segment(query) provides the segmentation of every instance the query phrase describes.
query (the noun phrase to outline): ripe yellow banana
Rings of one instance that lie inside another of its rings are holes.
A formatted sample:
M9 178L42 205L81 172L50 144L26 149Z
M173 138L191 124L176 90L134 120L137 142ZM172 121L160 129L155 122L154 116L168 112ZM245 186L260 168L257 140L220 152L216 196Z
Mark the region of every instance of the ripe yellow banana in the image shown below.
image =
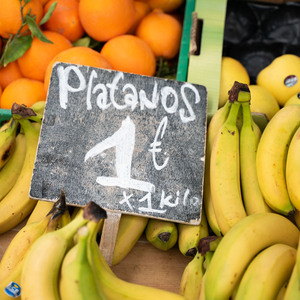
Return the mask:
M241 300L254 299L258 300L275 299L284 283L289 279L296 261L296 249L287 245L278 243L268 247L257 254L257 256L251 261L241 279L235 296L235 300Z
M275 211L285 215L291 215L294 211L294 207L290 200L287 189L285 176L287 151L292 138L295 132L300 125L300 105L290 105L280 109L269 122L263 132L257 149L257 157L256 161L257 173L259 185L266 203Z
M14 151L15 147L17 130L18 126L18 121L17 121L12 118L11 118L8 123L4 130L0 131L0 169L8 162L11 156Z
M123 214L122 213L117 234L112 263L113 266L117 264L123 260L128 254L132 249L143 233L145 229L148 222L148 218L139 216Z
M241 183L243 200L245 208L247 215L262 212L271 212L271 209L267 205L264 199L258 183L256 167L256 154L257 148L261 135L260 129L254 121L253 121L250 108L250 102L242 102L243 121L242 126L240 132L240 161Z
M25 248L22 248L24 252L23 258L19 260L8 274L0 280L0 300L10 300L12 297L5 293L5 289L9 289L10 286L16 284L20 286L21 282L21 276L23 268L24 263L24 259L30 248L39 237L39 236L31 242L29 246L25 245ZM64 211L58 205L57 201L53 206L53 207L49 212L49 216L44 216L44 219L47 219L50 215L50 219L46 228L41 235L45 234L52 231L56 230L56 226ZM32 239L29 235L28 229L26 232L17 237L18 233L15 237L9 247L9 248L13 247L11 245L21 248L23 246L24 242L21 242L20 245L16 242L20 241L20 238L26 239L27 236ZM33 223L29 224L30 225L25 225L24 229L29 228L32 232L33 228L35 232L37 231ZM44 221L37 221L37 225L38 223L42 226L44 225ZM21 250L15 249L17 253ZM20 299L20 296L15 298L16 299ZM13 252L13 249L8 250L12 252Z
M16 182L13 187L5 197L1 200L0 205L0 234L5 232L11 229L17 225L27 217L31 212L36 204L36 201L29 198L29 192L37 147L38 143L39 135L39 129L32 126L30 121L22 118L19 122L24 131L26 139L26 154L24 160L23 166L21 171Z
M90 233L90 228L86 225L79 228L76 235L77 237L77 242L66 254L64 258L62 263L59 282L59 286L60 296L62 300L83 300L87 299L92 300L107 299L97 283L94 275L93 270L89 262L87 254L88 242L88 237Z
M239 147L239 131L236 123L240 107L240 102L235 101L232 105L227 119L217 134L213 145L210 162L210 177L211 197L218 224L223 235L225 235L234 224L246 216L241 194L240 183Z
M23 259L25 254L28 249L34 242L36 240L43 234L46 228L51 217L50 213L49 215L45 215L43 219L37 222L26 225L19 231L17 233L11 241L6 250L1 260L0 269L0 280L4 279L13 269L17 264L17 263Z
M288 150L286 164L286 180L287 188L290 199L292 203L299 212L300 208L300 155L299 157L300 151L300 126L299 126L292 139Z
M107 264L100 250L95 237L98 230L97 225L94 224L94 229L91 227L91 234L89 235L88 248L88 256L90 263L92 267L98 283L101 289L109 300L123 300L127 299L136 300L151 300L155 299L174 300L184 300L184 297L178 294L163 290L151 287L131 283L120 279L115 275Z
M282 243L297 248L299 237L299 230L291 221L284 216L276 213L258 213L246 217L241 220L232 227L222 239L213 255L212 260L208 269L205 284L205 294L206 298L211 300L218 299L229 299L236 285L239 281L244 271L255 255L265 248L277 243Z
M205 271L203 276L202 277L200 285L200 291L199 295L198 300L205 300L205 284L207 271L214 253L213 251L209 251L205 253L204 257L205 257L204 261L204 265Z
M145 231L146 238L152 245L158 249L165 251L169 250L170 249L177 243L178 237L178 230L177 226L175 222L150 218L147 224Z
M212 230L216 235L221 236L221 232L216 218L211 198L210 181L210 160L212 147L216 136L221 127L225 122L228 116L231 106L231 102L228 100L225 105L218 109L212 117L208 126L207 131L206 151L205 162L204 180L203 195L203 202L208 224Z
M296 263L293 268L292 273L289 279L286 290L284 295L283 300L291 300L300 299L300 290L299 286L300 282L300 275L298 269L298 263Z
M200 224L198 225L192 225L180 223L177 224L178 228L178 246L180 251L184 256L188 256L193 257L197 254L198 245L201 238L206 237L209 235L209 231L207 222L205 214L203 210L202 209Z
M200 292L202 279L203 276L205 271L203 267L204 257L198 251L195 256L193 258L187 265L184 270L182 275L180 284L179 293L181 295L187 300L198 300Z
M1 185L0 194L0 200L3 199L12 188L16 182L19 175L23 166L24 161L26 152L26 139L24 134L20 133L19 133L16 138L16 142L14 151L11 156L7 163L0 169L0 187Z
M93 202L89 202L81 213L67 225L55 231L47 233L40 237L32 246L29 250L25 258L21 277L22 295L22 300L45 300L50 299L52 300L59 299L58 277L62 261L66 253L73 244L73 238L79 227L84 225L91 219L96 218L98 220L107 215L98 205Z
M38 221L40 220L51 210L53 206L53 202L45 201L41 200L37 200L37 202L34 208L30 214L28 220L27 219L27 224L33 223Z

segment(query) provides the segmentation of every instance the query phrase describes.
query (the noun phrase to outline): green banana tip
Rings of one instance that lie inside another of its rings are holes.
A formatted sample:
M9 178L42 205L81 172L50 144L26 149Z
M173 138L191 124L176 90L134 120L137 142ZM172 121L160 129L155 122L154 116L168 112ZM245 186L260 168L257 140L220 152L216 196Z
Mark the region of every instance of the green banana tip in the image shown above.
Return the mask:
M236 102L234 101L243 102L250 102L251 97L249 88L247 84L241 83L237 81L235 81L232 87L228 92L229 98L228 98L231 103Z

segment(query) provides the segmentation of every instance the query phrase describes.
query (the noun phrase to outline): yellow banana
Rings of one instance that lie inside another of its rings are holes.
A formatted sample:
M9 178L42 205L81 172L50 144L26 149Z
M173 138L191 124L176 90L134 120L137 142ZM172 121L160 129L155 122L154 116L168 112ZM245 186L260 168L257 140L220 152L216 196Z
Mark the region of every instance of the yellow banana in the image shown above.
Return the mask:
M148 222L148 218L140 216L122 214L120 221L117 235L116 240L112 262L112 266L117 264L125 258L132 249L143 233L145 229Z
M258 213L245 217L234 225L221 240L213 256L207 272L205 283L205 297L210 300L219 299L229 299L247 266L257 253L267 247L277 243L282 243L297 248L299 237L299 230L288 218L276 213Z
M297 263L296 263L292 271L292 273L289 279L286 290L284 295L283 300L291 300L300 299L300 287L299 289L300 283L300 275L298 269Z
M26 153L22 169L16 182L12 189L9 192L0 202L0 234L5 232L11 229L17 225L27 217L31 212L36 204L36 201L29 198L29 192L37 147L38 143L39 135L39 130L33 127L30 121L25 119L19 120L19 121L23 129L26 139Z
M14 151L16 142L16 137L18 125L18 122L12 118L11 118L4 130L0 131L0 169L8 162L11 156Z
M207 251L204 256L205 257L204 261L204 265L203 263L205 269L204 274L202 277L200 285L200 291L199 295L198 300L205 300L205 285L207 270L209 266L214 253L213 251Z
M259 185L266 203L275 211L288 216L294 212L294 207L290 200L287 189L285 175L286 160L288 148L292 138L295 132L300 125L300 105L290 105L280 109L269 122L263 132L257 149L257 157L256 161L257 173Z
M242 102L243 121L240 133L240 161L241 183L243 200L245 208L247 215L262 212L271 212L271 209L267 205L264 199L258 183L256 168L256 154L257 148L261 135L260 129L254 121L253 121L250 108L250 102Z
M19 287L21 283L21 276L23 268L24 263L24 259L30 248L39 237L35 238L25 250L23 247L24 252L23 259L19 260L12 269L0 282L0 300L9 300L12 298L4 291L7 290L11 292L15 290L16 283ZM51 215L51 217L46 228L42 233L42 235L52 231L56 230L57 226L57 223L60 219L63 213L64 213L61 207L58 206L58 201L53 206L53 208L49 211L49 215ZM33 223L29 224L30 225L25 225L24 229L30 227L31 229L34 227ZM22 247L22 243L20 246L17 242L14 242L15 246ZM43 224L42 220L36 223ZM20 295L19 297L15 297L15 299L20 299ZM10 289L13 284L13 290ZM44 219L48 218L44 216ZM27 237L23 236L23 239ZM15 236L14 240L17 237ZM20 237L17 239L20 240Z
M300 126L299 126L292 139L288 150L286 164L286 182L287 186L288 194L292 203L299 212L300 208L300 155L299 157L300 149Z
M63 300L83 300L87 299L92 300L107 299L97 283L94 275L93 270L89 262L87 254L88 242L88 237L90 233L90 228L86 225L79 228L77 232L77 244L72 247L66 254L63 260L61 268L59 283L60 298Z
M198 300L200 292L201 286L202 278L205 272L203 268L204 256L200 255L202 254L198 252L194 256L192 260L188 263L183 272L181 279L179 291L179 294L183 296L187 300Z
M293 214L294 220L294 221L299 230L300 230L300 211L296 209L294 215Z
M19 175L23 166L24 161L26 152L26 139L24 134L20 133L19 133L16 138L16 142L14 151L11 156L7 163L0 169L0 187L1 185L0 194L0 200L4 198L4 197L12 188L16 182Z
M287 245L278 243L268 247L260 252L249 264L240 282L235 296L235 300L241 300L254 299L258 300L275 299L284 283L289 279L296 261L296 249Z
M209 231L207 222L205 214L203 210L202 209L200 224L198 225L192 225L180 223L177 224L178 228L178 246L180 251L184 256L188 256L193 257L197 254L198 245L201 238L206 237L209 235Z
M73 244L73 238L79 227L80 227L87 223L89 219L100 218L107 214L94 202L89 202L81 213L67 225L55 231L47 233L40 237L29 250L25 258L21 277L22 295L22 300L48 300L59 299L58 276L62 261L66 253Z
M65 198L61 196L55 203L52 203L52 207L45 213L43 218L35 222L27 224L24 227L20 229L10 242L10 243L6 249L0 263L0 280L4 279L14 268L18 263L24 259L25 254L34 242L42 235L51 228L50 230L56 230L50 223L54 220L60 220L64 214L66 209Z
M240 186L239 146L239 131L236 124L240 106L239 102L235 101L232 105L227 119L219 131L215 139L211 153L210 168L210 177L211 197L218 224L223 235L225 235L234 224L246 216L246 213L243 204Z
M165 251L166 251L172 248L177 243L178 237L178 229L176 223L170 221L155 219L150 218L147 224L145 231L146 238L152 245L158 249Z
M131 283L120 279L115 275L107 264L100 250L95 237L98 230L97 225L92 222L88 222L95 228L93 230L91 226L91 234L89 235L88 248L88 256L90 263L92 267L98 283L101 289L104 293L107 298L111 300L122 300L126 299L137 300L151 300L155 299L174 300L184 300L184 297L178 294L163 290L151 287Z
M221 236L221 232L216 218L211 198L210 181L210 164L211 150L216 136L219 130L226 120L232 103L228 100L225 105L218 109L212 117L208 126L207 131L206 152L204 177L203 198L203 203L208 224L212 230L216 235Z
M53 202L45 201L41 200L37 200L37 202L34 208L30 214L28 220L27 219L27 224L33 223L38 221L40 220L51 210L53 206Z

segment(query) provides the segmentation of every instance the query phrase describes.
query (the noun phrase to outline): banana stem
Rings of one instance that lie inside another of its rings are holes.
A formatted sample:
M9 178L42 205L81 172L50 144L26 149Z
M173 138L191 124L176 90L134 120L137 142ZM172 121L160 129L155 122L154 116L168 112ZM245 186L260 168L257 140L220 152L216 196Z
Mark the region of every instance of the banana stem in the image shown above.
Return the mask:
M236 126L237 119L238 117L239 111L241 104L237 101L233 103L230 109L230 111L228 117L226 121L226 125L231 125Z
M249 102L245 102L240 105L242 105L243 117L243 125L246 126L251 126L252 128L252 117L250 108L250 104Z

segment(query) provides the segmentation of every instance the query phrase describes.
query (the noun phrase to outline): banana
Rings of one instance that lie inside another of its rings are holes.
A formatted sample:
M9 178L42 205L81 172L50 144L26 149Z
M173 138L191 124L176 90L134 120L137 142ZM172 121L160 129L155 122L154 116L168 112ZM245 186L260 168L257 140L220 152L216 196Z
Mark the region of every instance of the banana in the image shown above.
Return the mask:
M219 299L228 299L231 295L246 268L255 255L265 248L277 243L282 243L297 248L299 237L299 230L288 218L276 213L258 213L246 217L235 224L222 239L213 255L210 265L208 269L205 284L205 297L210 300Z
M61 270L59 282L59 286L60 296L62 300L83 300L87 299L92 300L107 299L103 292L98 285L94 276L93 270L89 262L87 254L88 242L88 238L90 231L88 224L79 228L77 232L77 244L70 249L66 254L63 260Z
M202 277L200 284L200 289L199 296L198 300L205 300L205 285L207 270L209 266L214 253L213 251L207 251L204 256L204 264L203 264L205 269L204 274Z
M29 191L31 182L31 178L33 170L35 158L37 148L39 136L39 130L33 127L30 121L25 119L19 120L19 121L24 131L26 139L26 153L22 169L18 178L15 184L8 194L1 200L0 205L0 234L5 232L11 229L17 225L27 217L31 212L36 204L36 201L29 198Z
M205 272L203 268L204 256L200 255L202 254L198 252L194 256L192 260L188 263L183 272L181 279L179 291L179 294L183 296L187 300L198 300L200 292L201 286L202 278Z
M294 221L299 230L300 230L300 211L296 209L294 215L293 214L294 220Z
M37 200L37 202L34 208L30 214L27 220L27 224L33 223L38 221L42 219L51 209L53 206L53 202L45 201L41 200Z
M35 102L30 108L38 115L42 115L44 114L45 104L46 106L46 101L37 101L39 102Z
M106 215L105 211L101 209L98 205L93 202L89 202L80 214L67 225L55 231L47 233L40 237L29 250L25 258L21 277L22 297L23 300L48 300L59 299L58 277L62 261L66 253L73 244L73 238L79 227L84 225L91 219L96 218L97 220Z
M207 129L206 153L205 164L204 177L203 198L203 202L207 221L209 225L212 230L216 235L221 236L221 233L215 214L211 198L210 181L210 164L211 150L216 136L218 132L221 127L225 122L229 113L231 105L231 102L228 100L225 105L218 109L212 117Z
M292 271L292 273L289 279L286 290L284 295L283 300L292 300L299 299L300 297L300 275L298 270L297 263L296 263Z
M200 224L198 225L192 225L180 223L177 224L178 228L178 246L180 251L184 256L188 256L193 257L197 254L197 250L200 239L209 235L208 225L204 211L202 209L201 213L201 217Z
M0 187L1 185L0 194L0 200L3 199L12 188L16 182L19 175L23 166L24 161L26 152L26 139L24 134L20 133L16 136L16 140L15 149L7 163L0 169Z
M116 265L124 259L132 249L143 233L145 229L148 222L148 218L140 216L122 214L120 220L114 251L112 262L112 266Z
M239 131L237 125L237 119L240 108L240 102L234 101L231 106L229 114L225 122L222 126L215 138L211 154L210 165L210 177L211 197L218 224L223 235L225 235L234 224L246 216L241 194L240 183L239 149Z
M152 245L158 249L165 251L166 251L172 248L176 243L178 239L178 229L176 223L170 221L155 219L150 218L147 224L145 231L146 238Z
M6 249L0 263L0 280L6 277L14 268L18 263L24 259L25 254L34 242L42 235L51 227L51 231L56 228L49 224L54 220L61 219L66 209L65 199L64 195L60 195L62 196L54 203L52 203L52 208L45 213L43 218L37 221L32 223L27 224L22 228L17 233L10 242L10 243Z
M271 212L271 209L267 205L262 195L259 185L257 177L256 166L256 154L257 148L261 135L260 129L254 121L253 121L250 108L250 102L242 102L243 121L240 133L240 161L241 183L243 200L245 208L247 215L262 212Z
M94 274L96 277L97 282L107 298L111 300L122 300L126 299L137 300L151 300L155 299L174 300L184 300L184 297L178 294L163 290L155 288L132 283L123 280L117 277L112 271L106 262L100 250L95 237L98 230L97 225L90 221L88 224L92 223L90 229L91 227L91 234L89 234L88 247L88 258L91 266L92 266Z
M12 118L11 118L4 130L0 131L0 169L8 162L11 156L14 151L16 142L16 137L18 126L18 122Z
M260 252L249 264L239 284L237 292L235 296L235 300L239 300L256 299L256 300L275 299L284 283L289 279L296 261L296 249L287 245L278 243L268 247Z
M300 161L299 157L300 149L300 126L299 126L292 139L288 150L286 162L286 182L287 186L288 194L292 203L299 212L300 208Z
M12 269L0 282L0 300L8 300L12 297L4 292L7 288L9 291L12 284L14 288L16 284L20 287L21 281L21 276L23 268L24 263L24 259L30 248L39 237L33 240L31 236L32 241L25 250L23 247L22 249L24 252L23 258L18 261ZM45 234L52 231L56 230L57 224L62 216L64 212L62 208L58 206L60 199L53 205L51 210L49 211L48 215L51 216L46 228L41 235ZM32 232L32 229L36 229L32 222L30 225L25 225L24 229L30 227ZM12 243L14 243L16 247L22 247L22 243L20 246L17 241ZM23 234L23 239L25 239L28 234ZM36 223L43 224L42 220ZM48 218L48 216L44 216L44 220ZM16 299L20 299L20 297L15 297ZM20 240L21 236L17 239ZM14 239L16 239L16 235L15 237ZM18 250L15 251L18 252Z
M286 215L291 215L294 211L294 207L290 199L288 194L285 176L286 162L287 152L292 138L295 132L300 125L300 105L290 105L280 109L269 122L263 132L257 149L257 155L256 162L258 182L264 198L267 204L276 212Z

